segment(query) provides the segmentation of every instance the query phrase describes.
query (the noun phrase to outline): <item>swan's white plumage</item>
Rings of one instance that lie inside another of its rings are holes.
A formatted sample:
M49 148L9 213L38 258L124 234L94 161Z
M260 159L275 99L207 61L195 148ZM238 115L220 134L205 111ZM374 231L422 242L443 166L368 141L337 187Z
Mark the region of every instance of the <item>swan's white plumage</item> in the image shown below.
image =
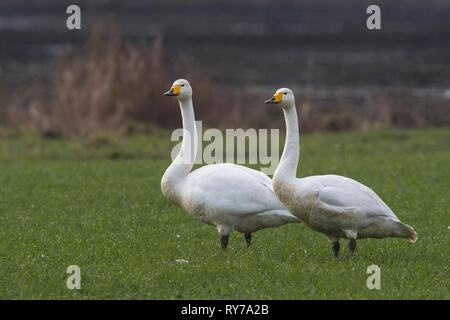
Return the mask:
M181 181L179 187L181 206L194 216L206 223L227 225L235 228L239 231L249 233L256 231L262 228L272 226L273 220L280 220L275 225L285 224L287 219L292 221L294 217L288 212L274 194L270 178L259 175L257 171L244 167L232 164L216 164L202 167L192 172ZM255 219L259 216L261 221ZM269 215L273 215L272 220Z
M369 214L371 212L375 210L380 215L385 215L397 220L399 220L393 212L373 190L357 181L346 177L334 175L325 175L310 178L315 179L321 184L319 192L319 200L328 205L345 208L348 207L360 208L362 212Z
M286 207L312 229L326 234L332 241L336 241L340 238L357 239L364 238L401 237L406 238L415 243L416 233L412 227L402 223L394 213L374 191L366 186L350 178L334 175L324 175L296 178L296 174L300 151L298 121L293 93L290 89L282 88L277 91L273 98L266 102L271 103L280 103L284 112L286 123L287 136L283 153L279 166L274 174L273 181L275 192Z
M274 192L271 179L261 172L245 167L233 164L221 164L207 165L192 171L192 161L186 161L187 153L196 154L196 146L190 144L187 137L196 142L195 120L191 96L192 92L189 83L185 80L176 80L174 86L179 93L178 98L182 115L184 132L182 145L180 153L166 171L161 181L162 192L173 203L183 208L193 216L206 223L216 225L221 235L228 235L233 228L244 233L251 233L266 227L273 227L292 222L299 222L298 218L289 213L282 203L277 198Z

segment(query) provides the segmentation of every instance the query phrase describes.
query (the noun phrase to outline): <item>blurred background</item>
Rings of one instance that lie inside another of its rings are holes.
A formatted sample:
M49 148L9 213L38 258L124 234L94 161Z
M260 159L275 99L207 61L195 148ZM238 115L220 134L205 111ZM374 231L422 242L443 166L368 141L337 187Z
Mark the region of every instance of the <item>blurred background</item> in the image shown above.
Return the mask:
M187 78L192 83L197 118L203 120L205 126L226 127L280 127L284 121L278 111L262 104L279 86L294 89L301 112L302 130L307 131L365 129L377 127L441 127L450 125L450 2L445 0L411 1L315 0L250 1L164 0L114 0L84 1L38 0L1 0L0 8L0 127L4 129L33 130L47 137L85 137L100 131L119 130L130 133L141 124L170 128L181 127L179 112L174 101L161 95L176 78ZM366 27L366 7L374 3L381 7L382 30L369 31ZM71 31L66 28L66 7L74 3L81 7L82 30Z

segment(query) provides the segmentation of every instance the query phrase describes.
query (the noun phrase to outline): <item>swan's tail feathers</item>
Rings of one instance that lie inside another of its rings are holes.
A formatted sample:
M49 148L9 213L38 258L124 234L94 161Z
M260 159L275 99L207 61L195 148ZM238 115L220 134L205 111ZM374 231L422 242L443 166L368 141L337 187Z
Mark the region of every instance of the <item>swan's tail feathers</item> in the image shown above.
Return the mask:
M291 214L288 210L282 209L280 210L272 210L268 211L258 214L258 216L263 217L265 217L266 222L268 223L267 227L274 227L283 225L287 223L301 223L302 221L298 218Z
M285 222L290 223L301 223L302 221L300 219L293 215L287 210L279 210L277 213L282 217Z
M409 242L414 243L417 241L417 233L414 228L406 224L399 222L398 223L398 231L400 236L406 238Z

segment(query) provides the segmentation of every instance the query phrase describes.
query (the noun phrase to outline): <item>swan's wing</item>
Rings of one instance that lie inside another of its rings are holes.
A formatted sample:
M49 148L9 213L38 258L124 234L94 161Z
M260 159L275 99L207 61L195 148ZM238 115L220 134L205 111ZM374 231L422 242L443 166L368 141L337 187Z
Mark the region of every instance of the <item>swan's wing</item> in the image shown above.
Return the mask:
M345 177L329 175L330 176L322 176L321 181L320 180L322 186L318 193L319 199L322 203L332 206L344 208L353 207L368 215L380 215L389 216L397 220L399 220L394 213L374 191L366 186L354 180Z
M230 164L226 163L227 164L223 164L223 166L233 166L236 170L240 170L245 174L249 175L254 179L255 179L268 188L274 193L272 181L267 175L262 172L246 167L234 164Z
M184 197L195 204L199 204L207 208L209 212L213 212L240 215L255 214L273 210L286 209L278 199L272 189L271 181L266 175L267 179L258 174L255 174L254 170L241 166L226 164L216 164L202 167L190 173L187 177L183 187L183 191Z

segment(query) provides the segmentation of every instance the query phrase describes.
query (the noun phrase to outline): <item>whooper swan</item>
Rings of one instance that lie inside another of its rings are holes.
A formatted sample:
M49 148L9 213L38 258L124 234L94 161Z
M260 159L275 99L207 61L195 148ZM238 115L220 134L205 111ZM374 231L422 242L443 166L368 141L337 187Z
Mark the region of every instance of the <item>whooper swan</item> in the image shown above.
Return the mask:
M309 227L314 230L325 234L331 241L334 254L337 258L340 249L339 238L345 238L350 239L349 244L350 255L354 252L356 245L356 239L394 237L405 238L412 242L416 241L417 235L412 227L401 222L393 212L373 190L354 180L342 176L332 175L325 175L296 178L297 169L300 151L299 138L299 129L294 94L290 89L282 88L277 90L273 97L264 103L271 104L278 104L282 109L285 117L286 127L286 139L282 157L273 177L273 184L275 192L281 201L293 214L299 218Z
M293 222L299 222L298 218L290 214L276 196L273 190L271 179L261 172L245 167L233 164L216 164L204 166L191 172L195 156L197 152L197 136L192 98L192 88L187 80L179 79L174 82L170 90L163 95L175 97L179 101L183 125L183 139L180 152L163 175L161 182L162 192L167 199L185 210L196 218L207 224L215 225L219 233L222 248L227 249L229 235L233 228L244 234L247 246L251 245L251 234L256 231L268 227L274 227Z

